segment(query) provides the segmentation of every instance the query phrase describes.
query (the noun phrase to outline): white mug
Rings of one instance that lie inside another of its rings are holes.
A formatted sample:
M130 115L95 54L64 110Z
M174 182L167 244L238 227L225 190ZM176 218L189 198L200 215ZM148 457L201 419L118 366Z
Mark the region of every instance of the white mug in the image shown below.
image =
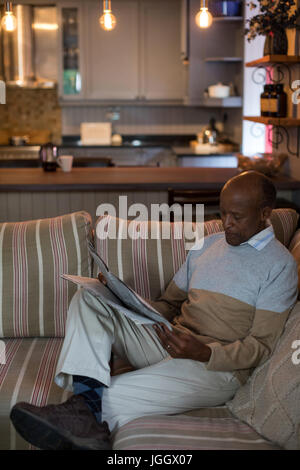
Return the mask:
M70 172L72 168L73 162L73 156L67 155L62 155L57 158L57 162L58 164L62 169L62 171L66 172Z

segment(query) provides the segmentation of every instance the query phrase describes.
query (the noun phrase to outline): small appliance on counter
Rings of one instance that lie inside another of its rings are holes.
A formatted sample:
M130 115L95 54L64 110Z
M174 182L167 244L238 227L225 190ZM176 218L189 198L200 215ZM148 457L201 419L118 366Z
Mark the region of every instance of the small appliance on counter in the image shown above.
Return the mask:
M10 145L17 146L22 146L26 145L29 141L29 136L25 135L23 136L11 136L9 140L10 144Z
M197 140L190 141L190 147L192 147L195 154L210 155L215 154L213 155L227 154L240 151L240 147L238 143L233 142L222 130L217 128L215 119L211 118L208 126L204 127L196 136Z
M51 143L47 143L47 144L41 146L39 154L42 167L45 171L56 171L57 165L57 146L56 146Z
M82 122L80 128L81 141L82 145L111 145L112 131L112 124L107 122L98 122L94 123L90 122Z
M218 84L212 85L208 87L208 96L211 98L219 98L223 99L229 97L230 95L230 86L225 85L220 82Z

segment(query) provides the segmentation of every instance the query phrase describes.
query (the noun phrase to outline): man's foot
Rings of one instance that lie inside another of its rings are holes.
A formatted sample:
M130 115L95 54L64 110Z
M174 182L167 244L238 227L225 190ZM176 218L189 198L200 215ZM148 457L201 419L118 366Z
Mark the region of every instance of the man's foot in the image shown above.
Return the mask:
M74 395L64 403L57 405L49 405L42 407L35 406L28 403L17 403L11 410L10 418L19 434L27 441L39 449L48 450L110 450L111 448L109 429L106 422L100 424L87 406L83 397L79 395Z

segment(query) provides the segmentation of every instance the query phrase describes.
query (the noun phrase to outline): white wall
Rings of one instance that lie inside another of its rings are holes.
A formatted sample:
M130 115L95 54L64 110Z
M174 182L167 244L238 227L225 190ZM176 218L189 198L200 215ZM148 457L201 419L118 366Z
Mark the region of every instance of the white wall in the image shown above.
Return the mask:
M256 70L253 68L245 67L244 72L244 91L243 114L245 116L260 116L260 95L263 90L263 85L257 85L253 80L252 75ZM250 156L256 153L265 151L265 126L248 121L243 121L243 134L242 151L244 155L248 155ZM263 51L265 36L257 36L253 41L249 42L245 38L245 48L244 53L245 63L259 58L263 56ZM245 20L254 16L255 10L250 11L250 9L246 4L245 9ZM259 75L255 73L256 80L259 80Z

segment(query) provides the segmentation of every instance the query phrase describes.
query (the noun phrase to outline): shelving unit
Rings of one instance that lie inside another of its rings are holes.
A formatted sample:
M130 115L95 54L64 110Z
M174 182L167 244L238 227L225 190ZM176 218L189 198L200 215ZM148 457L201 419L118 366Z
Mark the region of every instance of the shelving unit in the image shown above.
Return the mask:
M282 143L284 133L286 137L286 147L289 153L298 157L300 152L300 119L291 117L282 117L278 118L274 117L256 116L244 116L242 119L269 126L273 126L274 130L275 140L272 139L269 133L269 140L275 147ZM291 88L291 77L290 66L300 64L300 56L276 55L268 55L246 63L245 66L247 67L266 68L264 67L278 68L276 69L282 73L281 77L276 83L280 82L284 75L280 67L283 66L288 70L290 86ZM297 128L297 147L296 151L291 151L289 144L289 133L287 129L291 128Z

